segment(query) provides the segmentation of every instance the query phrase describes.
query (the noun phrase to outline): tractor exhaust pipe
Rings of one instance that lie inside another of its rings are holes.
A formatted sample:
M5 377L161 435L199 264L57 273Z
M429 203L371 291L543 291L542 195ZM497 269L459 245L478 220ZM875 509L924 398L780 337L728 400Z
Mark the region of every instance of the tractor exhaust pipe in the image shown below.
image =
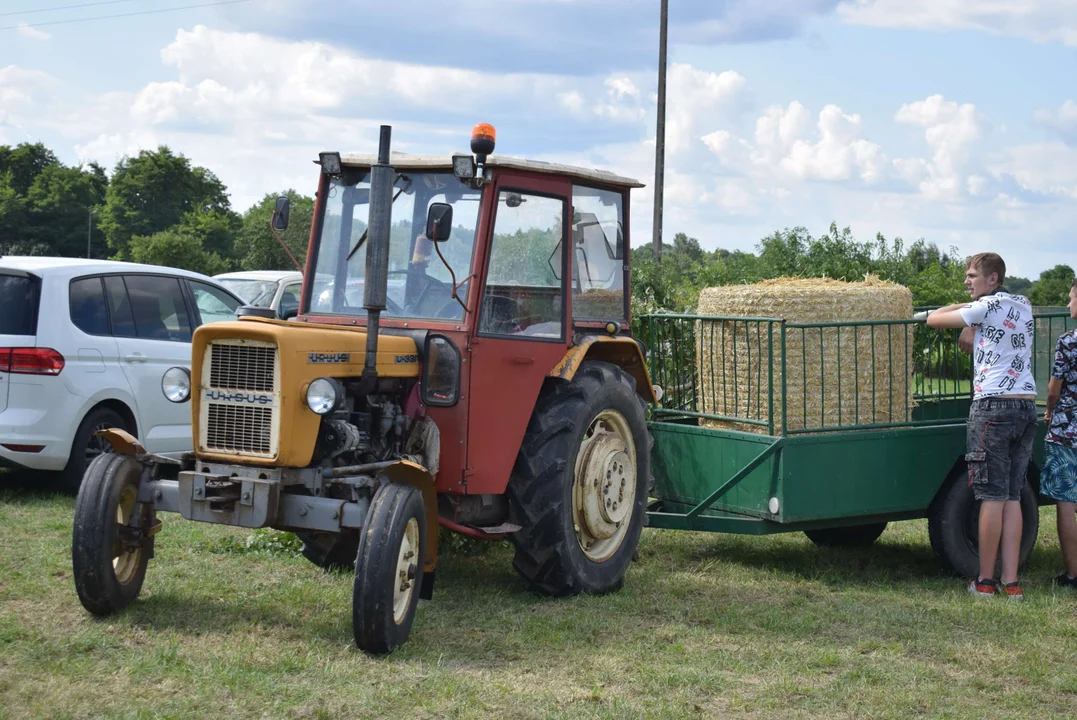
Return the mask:
M395 168L389 164L390 150L391 126L383 125L380 129L380 139L377 163L371 167L370 194L364 299L364 306L368 316L365 366L361 378L361 388L368 393L373 391L377 378L377 355L380 315L386 306L392 202L392 191L395 180Z

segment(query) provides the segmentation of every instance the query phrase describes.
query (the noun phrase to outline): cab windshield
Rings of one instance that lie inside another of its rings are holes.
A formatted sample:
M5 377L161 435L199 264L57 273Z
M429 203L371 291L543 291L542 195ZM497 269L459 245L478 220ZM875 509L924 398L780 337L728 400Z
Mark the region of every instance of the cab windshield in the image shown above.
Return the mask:
M463 184L449 172L398 170L393 190L392 220L390 238L387 302L382 316L462 321L469 283L481 194ZM369 214L370 172L368 168L346 168L343 177L332 179L328 187L321 233L316 250L315 280L310 301L310 313L366 315L363 306L368 238L365 234ZM429 206L436 201L453 205L453 225L450 238L435 246L426 239L424 231ZM455 283L457 298L452 297Z

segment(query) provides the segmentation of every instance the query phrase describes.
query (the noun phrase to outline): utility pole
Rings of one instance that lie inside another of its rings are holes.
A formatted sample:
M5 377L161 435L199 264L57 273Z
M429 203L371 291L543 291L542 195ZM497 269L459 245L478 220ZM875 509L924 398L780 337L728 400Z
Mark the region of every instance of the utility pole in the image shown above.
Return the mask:
M657 263L661 263L663 220L664 166L665 142L666 67L667 45L668 0L661 0L660 38L656 138L654 204L652 239L652 246Z
M92 205L88 207L88 216L87 239L87 259L91 259L91 243L92 221L94 209Z

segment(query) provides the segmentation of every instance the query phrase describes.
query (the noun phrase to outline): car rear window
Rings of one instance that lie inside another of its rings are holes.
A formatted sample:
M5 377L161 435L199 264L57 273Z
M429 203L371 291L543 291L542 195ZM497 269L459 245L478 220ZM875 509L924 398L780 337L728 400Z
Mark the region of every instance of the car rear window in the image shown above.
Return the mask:
M35 276L6 274L0 271L0 329L0 335L36 335L37 318L40 289L40 280Z

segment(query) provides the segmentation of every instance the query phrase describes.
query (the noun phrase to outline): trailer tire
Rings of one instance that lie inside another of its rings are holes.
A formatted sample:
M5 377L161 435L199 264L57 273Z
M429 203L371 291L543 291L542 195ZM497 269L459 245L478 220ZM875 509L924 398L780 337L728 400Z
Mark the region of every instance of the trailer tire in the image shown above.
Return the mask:
M928 524L930 544L940 564L947 573L966 578L975 578L979 572L978 533L978 516L980 503L975 498L969 483L967 469L954 476L935 498L928 510ZM1022 489L1020 502L1023 520L1019 559L1019 565L1024 566L1037 539L1039 522L1039 510L1035 491L1029 482ZM1001 571L1001 553L996 563L996 578Z
M635 380L615 364L585 360L571 381L547 381L534 408L507 490L512 516L521 529L509 535L515 547L513 567L535 592L551 596L607 593L621 588L625 574L636 553L640 535L646 520L646 501L654 483L650 468L652 439L646 425L645 402L636 392ZM607 511L598 490L609 490ZM596 481L594 485L577 482L579 476ZM623 473L626 463L632 475Z
M355 566L352 609L354 639L359 648L370 654L387 654L404 643L410 633L422 589L426 536L426 514L421 492L413 486L389 482L378 489L368 511L365 525L362 530Z
M828 547L865 547L871 545L880 537L887 527L886 522L861 525L818 529L805 531L805 535L816 545Z
M153 554L154 536L148 535L135 550L118 551L120 524L126 525L137 511L141 513L140 521L145 528L151 527L156 520L152 505L138 504L137 497L142 468L141 463L127 456L111 453L97 455L88 467L76 500L72 536L73 579L80 602L91 613L102 617L120 611L137 598L144 581L148 563Z
M303 542L301 553L311 563L327 571L353 570L357 558L359 542L359 535L354 533L312 532L297 532L296 536Z

